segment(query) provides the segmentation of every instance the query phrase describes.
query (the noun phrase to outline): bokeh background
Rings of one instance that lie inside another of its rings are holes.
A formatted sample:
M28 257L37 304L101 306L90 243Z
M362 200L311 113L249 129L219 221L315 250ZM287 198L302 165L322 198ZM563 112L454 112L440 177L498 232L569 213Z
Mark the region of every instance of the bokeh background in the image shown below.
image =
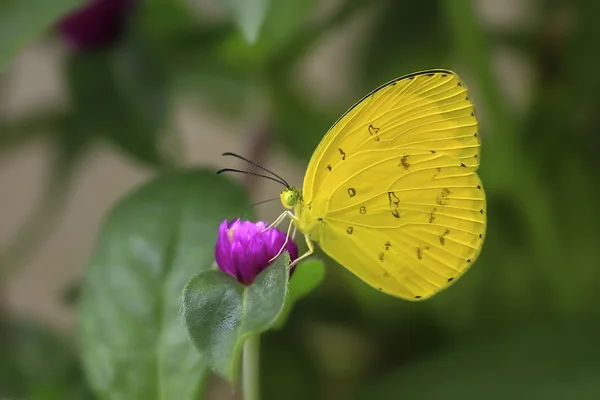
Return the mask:
M506 399L600 399L600 252L599 248L600 140L600 3L594 0L419 0L291 0L285 1L131 0L2 0L0 8L0 397L43 399L136 398L94 393L81 363L76 324L80 282L107 212L128 192L163 171L193 166L240 167L244 164L219 156L226 151L242 153L299 186L310 155L329 126L354 102L375 87L405 73L428 68L453 68L466 81L477 107L483 145L480 173L488 196L489 230L481 256L472 269L452 288L424 303L411 303L388 297L370 288L330 261L324 284L297 305L285 329L266 334L262 341L262 388L265 399ZM280 187L271 182L240 177L254 202L277 196ZM211 375L195 398L224 399L239 397L222 381ZM279 203L256 206L259 217L270 221L281 212Z

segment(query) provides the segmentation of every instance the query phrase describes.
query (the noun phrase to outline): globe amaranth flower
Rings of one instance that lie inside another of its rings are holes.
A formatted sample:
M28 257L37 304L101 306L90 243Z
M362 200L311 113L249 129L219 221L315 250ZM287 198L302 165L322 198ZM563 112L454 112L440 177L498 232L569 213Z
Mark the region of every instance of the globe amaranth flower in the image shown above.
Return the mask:
M75 50L92 50L109 46L112 44L121 36L126 18L133 7L134 0L88 0L88 3L65 18L59 23L58 28L62 35Z
M215 256L217 264L221 270L230 274L240 282L246 285L252 283L256 276L268 266L271 259L277 255L286 240L286 233L274 228L261 232L269 225L265 222L242 221L237 219L231 222L223 221L220 226L215 251ZM298 249L290 237L284 250L288 252L292 261L298 257Z

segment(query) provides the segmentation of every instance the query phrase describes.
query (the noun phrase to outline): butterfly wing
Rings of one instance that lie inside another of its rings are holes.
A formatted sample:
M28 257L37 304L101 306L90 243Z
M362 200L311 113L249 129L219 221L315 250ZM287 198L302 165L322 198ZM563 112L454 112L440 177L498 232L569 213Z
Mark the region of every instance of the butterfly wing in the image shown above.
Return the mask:
M333 126L325 136L317 148L310 162L304 179L303 194L308 201L312 200L313 196L325 183L329 184L328 176L338 165L357 152L375 149L394 148L403 150L407 155L412 151L422 151L441 152L459 160L468 167L474 169L478 168L480 143L474 108L465 86L455 73L445 70L430 70L416 73L399 78L384 85L367 95L343 115Z
M464 273L479 254L485 234L485 197L479 177L474 172L478 166L480 145L474 108L465 86L453 72L444 70L418 72L398 79L380 87L365 97L340 118L323 139L312 158L304 180L303 197L310 211L301 215L302 226L317 226L314 236L327 254L369 284L387 293L410 300L427 298L449 285ZM321 223L316 225L309 218L317 218Z
M463 274L476 259L483 243L486 225L484 192L478 175L457 160L442 154L422 153L411 153L408 170L403 167L396 150L381 150L361 153L347 162L339 173L346 176L330 195L329 204L320 233L319 244L326 253L367 283L389 294L411 300L426 299L449 285Z

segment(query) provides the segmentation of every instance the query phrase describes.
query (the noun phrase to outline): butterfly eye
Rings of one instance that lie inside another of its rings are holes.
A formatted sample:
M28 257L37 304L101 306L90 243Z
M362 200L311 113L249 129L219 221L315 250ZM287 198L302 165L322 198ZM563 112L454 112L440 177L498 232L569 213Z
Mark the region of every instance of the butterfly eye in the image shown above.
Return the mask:
M298 200L298 194L295 190L287 189L282 192L280 197L281 197L282 204L287 208L293 208L296 204Z

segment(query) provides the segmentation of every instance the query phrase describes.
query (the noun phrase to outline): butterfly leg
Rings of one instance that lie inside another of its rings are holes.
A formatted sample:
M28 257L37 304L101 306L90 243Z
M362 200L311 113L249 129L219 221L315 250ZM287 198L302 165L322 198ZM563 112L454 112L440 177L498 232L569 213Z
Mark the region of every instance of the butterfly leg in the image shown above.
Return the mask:
M297 219L294 214L290 211L285 211L271 224L267 227L262 230L261 233L273 228L274 227L278 226L283 220L286 216L293 220L297 220Z
M290 268L291 268L303 259L308 257L314 253L314 246L308 235L304 235L305 239L308 249L304 254L295 260L290 264Z
M283 244L278 252L273 258L269 260L269 263L276 259L284 250L288 242L290 235L291 230L294 222L294 219L290 219L290 222L287 231L285 240Z

